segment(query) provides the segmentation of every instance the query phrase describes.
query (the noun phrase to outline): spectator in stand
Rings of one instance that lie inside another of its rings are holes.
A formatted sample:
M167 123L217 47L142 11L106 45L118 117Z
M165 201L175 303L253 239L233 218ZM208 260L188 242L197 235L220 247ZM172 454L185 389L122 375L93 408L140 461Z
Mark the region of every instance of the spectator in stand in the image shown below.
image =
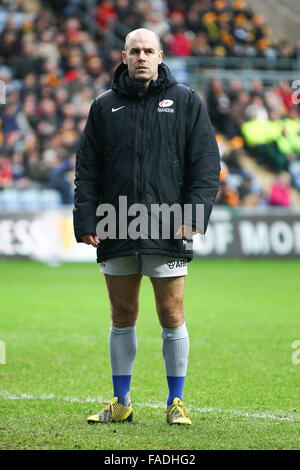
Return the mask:
M264 98L264 87L262 81L258 78L251 80L251 87L250 94L251 98L258 96L262 99Z
M241 134L241 126L247 119L246 110L250 102L249 94L245 91L241 90L241 86L238 80L231 82L228 91L228 93L220 79L212 79L206 98L209 113L213 123L218 131L223 133L231 139L232 138Z
M278 46L278 50L277 57L280 58L292 58L293 54L293 48L291 44L286 40L282 40L279 44Z
M298 40L296 44L294 52L293 57L298 60L299 63L300 61L300 40Z
M191 40L187 34L184 27L179 25L174 28L174 33L171 38L169 42L169 51L171 55L178 56L184 56L182 57L190 56L192 53L192 44Z
M298 159L296 154L292 152L287 156L288 164L288 171L291 176L292 182L296 189L300 190L300 159Z
M238 191L235 187L231 185L226 183L227 174L229 171L225 163L222 161L221 168L220 185L218 193L216 197L216 202L214 202L218 205L227 205L231 207L237 207L240 205L240 201Z
M253 15L251 19L253 26L253 32L255 37L255 41L266 40L268 40L271 36L271 31L269 27L267 26L265 18L262 14L258 13Z
M98 22L102 30L107 31L109 30L110 26L110 22L116 19L117 16L115 8L114 1L112 0L104 0L98 5L96 13L96 19Z
M20 40L18 32L14 30L13 24L7 21L6 28L2 32L0 36L0 63L9 65L13 64L17 57L19 52L19 42Z
M293 98L292 100L293 91L291 88L290 84L286 81L283 81L279 82L278 92L287 110L289 110L294 107Z
M245 91L241 91L233 101L231 101L230 111L230 115L232 122L233 127L234 125L234 131L233 131L236 136L240 135L240 130L243 124L247 119L246 111L250 101L249 93ZM234 138L234 135L229 136Z
M116 0L112 6L111 4L109 15L109 20L114 19L115 19L116 16L121 23L125 23L127 15L130 14L132 9L132 5L130 4L129 0ZM101 7L103 11L103 3L102 6L100 4L98 8L98 13L101 14Z
M19 189L27 188L29 184L29 180L26 174L26 169L25 167L23 154L21 153L14 152L11 158L12 166L11 164L13 179L13 186Z
M5 107L0 111L1 113L2 123L2 127L4 134L5 135L6 135L11 132L20 130L19 125L17 117L18 109L18 105L14 103L7 103Z
M231 172L236 174L243 175L243 170L242 166L240 162L240 158L243 150L244 150L244 144L243 139L239 136L237 136L229 140L227 147L226 152L224 152L224 160L228 166Z
M150 10L146 13L145 18L145 22L143 23L143 27L145 28L153 31L161 37L165 36L165 35L170 33L170 26L162 12L153 10Z
M68 179L68 172L73 172L75 163L74 159L69 158L64 160L60 162L57 155L55 151L49 149L44 152L43 157L43 161L45 165L44 182L46 188L56 189L60 193L63 204L72 204L73 200L73 193L72 188Z
M0 190L6 188L11 187L13 182L13 174L11 162L5 155L4 153L0 153Z
M277 85L273 85L266 90L264 94L266 105L269 111L270 119L274 120L279 119L283 116L284 116L286 112L286 108L282 98L279 93Z
M251 18L252 14L252 13L248 7L247 6L246 0L233 0L231 5L234 15L235 16L239 14L243 14L249 19Z
M224 133L227 135L231 135L232 131L231 121L228 117L230 113L230 101L228 96L224 88L223 83L220 79L213 79L210 84L206 100L209 114L212 121L216 127L217 131Z
M258 95L257 95L255 96L254 96L249 104L246 108L244 112L247 119L256 119L262 121L268 121L269 119L269 115L262 98Z
M252 190L251 185L252 181L250 175L245 175L243 179L241 184L238 189L239 195L239 196L241 203L245 203L245 202L248 196L252 194Z
M192 4L188 11L187 11L185 24L186 24L187 31L194 33L195 35L198 33L203 33L207 40L207 34L206 36L207 31L204 27L200 17L199 8L196 8L195 4Z
M244 91L242 83L240 79L234 78L236 79L232 79L229 83L228 90L228 96L231 102L234 102L241 92Z
M168 46L168 51L170 55L181 56L190 56L192 53L192 43L191 38L189 34L186 29L185 19L185 15L183 11L176 10L178 11L171 12L170 16L171 26L171 35L169 39Z
M289 173L283 171L274 181L271 187L269 198L269 206L279 206L287 208L291 206L291 179Z
M26 75L30 73L34 73L38 75L41 75L43 68L43 58L38 56L38 48L37 43L32 40L23 43L23 49L21 54L19 54L13 62L13 66L15 73L16 78L23 79Z
M193 40L192 41L192 51L193 56L211 56L212 54L212 50L208 42L207 37L203 32L197 32Z

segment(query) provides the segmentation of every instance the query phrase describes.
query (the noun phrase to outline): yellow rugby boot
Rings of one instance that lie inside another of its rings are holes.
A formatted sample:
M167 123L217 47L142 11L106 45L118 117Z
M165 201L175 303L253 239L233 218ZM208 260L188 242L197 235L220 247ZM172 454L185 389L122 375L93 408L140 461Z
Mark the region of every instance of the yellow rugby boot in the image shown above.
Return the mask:
M174 398L172 404L170 404L167 408L167 423L171 425L174 424L187 425L191 425L192 423L188 411L181 400L178 397Z
M131 405L127 407L118 402L118 398L114 397L111 401L103 410L98 413L87 418L87 422L91 424L96 423L122 422L133 422L133 410Z

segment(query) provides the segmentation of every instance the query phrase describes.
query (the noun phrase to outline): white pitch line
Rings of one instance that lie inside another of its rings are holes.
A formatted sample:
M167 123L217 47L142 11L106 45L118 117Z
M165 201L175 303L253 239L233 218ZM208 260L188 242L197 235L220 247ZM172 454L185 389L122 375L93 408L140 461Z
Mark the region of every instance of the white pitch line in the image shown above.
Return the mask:
M239 417L252 418L267 419L281 421L285 421L300 422L300 415L296 414L292 416L291 415L287 415L283 412L277 415L268 412L258 413L228 409L214 408L201 408L193 406L189 406L190 410L205 414L208 413L229 414L233 417ZM61 400L66 402L87 403L102 403L110 401L101 397L85 397L85 398L66 396L57 396L53 394L35 395L25 393L13 394L7 391L0 391L0 397L9 400ZM166 407L165 403L142 403L134 402L134 405L149 408L164 408Z

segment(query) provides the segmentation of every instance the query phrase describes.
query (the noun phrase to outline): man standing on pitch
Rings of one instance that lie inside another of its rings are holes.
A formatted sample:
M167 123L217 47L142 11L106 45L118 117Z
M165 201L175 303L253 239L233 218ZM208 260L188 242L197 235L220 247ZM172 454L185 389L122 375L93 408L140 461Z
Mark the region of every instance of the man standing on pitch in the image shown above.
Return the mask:
M186 248L186 239L191 239L199 224L196 218L196 205L204 207L202 233L206 230L219 183L220 161L218 149L212 127L205 108L197 93L189 88L178 84L162 60L162 52L158 36L148 29L138 29L127 34L122 56L123 62L115 69L111 89L101 95L93 102L77 153L75 187L74 230L77 241L97 247L97 259L105 276L111 307L111 327L109 341L114 397L105 409L88 418L88 422L101 422L132 421L133 412L130 400L130 385L132 370L137 348L136 333L140 284L143 275L149 276L153 286L158 317L162 328L162 350L165 364L169 394L167 401L167 423L191 425L189 414L182 401L189 351L189 339L184 317L184 282L187 271L187 262L192 259L192 252ZM119 196L126 196L128 205L143 204L149 212L154 205L189 204L192 209L188 221L184 220L174 229L169 237L161 237L161 218L158 223L160 238L126 236L99 239L96 228L99 221L96 212L99 204L113 204L117 214L117 221L124 220Z

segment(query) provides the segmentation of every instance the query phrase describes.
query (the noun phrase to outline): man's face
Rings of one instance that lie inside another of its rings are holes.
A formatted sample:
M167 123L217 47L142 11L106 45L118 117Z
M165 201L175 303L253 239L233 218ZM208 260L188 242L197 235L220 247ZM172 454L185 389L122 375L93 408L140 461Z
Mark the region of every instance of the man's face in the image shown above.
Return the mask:
M155 35L149 31L140 32L134 33L128 38L126 50L122 52L123 63L128 65L128 70L129 76L135 80L140 81L146 84L149 84L151 80L156 80L158 76L158 66L162 61L163 52L159 49L159 45Z

